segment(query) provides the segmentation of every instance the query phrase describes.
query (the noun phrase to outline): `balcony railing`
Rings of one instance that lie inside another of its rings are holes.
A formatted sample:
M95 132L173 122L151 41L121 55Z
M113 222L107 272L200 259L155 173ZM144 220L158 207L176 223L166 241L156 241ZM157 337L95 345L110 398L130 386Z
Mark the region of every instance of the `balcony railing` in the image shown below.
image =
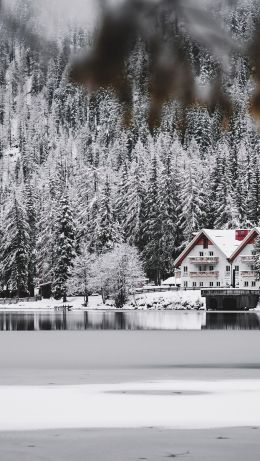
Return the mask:
M189 272L189 276L192 277L218 277L219 275L219 271L197 271L195 272Z
M240 271L241 276L244 277L256 277L256 271Z
M199 256L195 257L189 257L190 262L196 264L204 263L205 264L217 264L219 261L219 257L209 256Z
M254 255L246 255L239 257L241 258L241 262L252 263L254 263L256 258L256 256Z

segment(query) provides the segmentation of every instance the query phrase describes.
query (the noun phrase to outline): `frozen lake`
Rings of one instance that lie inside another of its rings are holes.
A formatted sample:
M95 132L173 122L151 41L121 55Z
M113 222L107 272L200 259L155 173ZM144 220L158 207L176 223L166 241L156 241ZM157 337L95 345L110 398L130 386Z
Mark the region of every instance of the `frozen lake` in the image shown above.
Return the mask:
M15 311L6 311L0 312L0 331L27 331L50 330L215 330L260 330L260 312L217 312L195 311L83 311L68 311L58 310L19 312Z

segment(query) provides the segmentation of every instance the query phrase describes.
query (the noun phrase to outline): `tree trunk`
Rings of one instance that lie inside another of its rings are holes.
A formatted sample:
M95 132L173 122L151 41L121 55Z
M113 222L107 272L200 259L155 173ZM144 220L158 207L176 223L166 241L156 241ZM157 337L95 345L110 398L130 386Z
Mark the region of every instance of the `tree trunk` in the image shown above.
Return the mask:
M101 290L102 301L104 305L106 301L106 295L105 290L103 287Z

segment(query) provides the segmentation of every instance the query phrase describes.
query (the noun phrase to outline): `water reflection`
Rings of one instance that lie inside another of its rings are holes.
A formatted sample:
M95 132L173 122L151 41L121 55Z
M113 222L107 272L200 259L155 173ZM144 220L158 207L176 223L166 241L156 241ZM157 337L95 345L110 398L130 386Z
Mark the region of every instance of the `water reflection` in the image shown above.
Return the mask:
M78 311L70 312L64 311L10 312L0 312L0 331L17 331L25 330L29 331L38 330L190 330L213 329L227 329L260 330L260 312L254 312L240 313L193 311L126 311Z

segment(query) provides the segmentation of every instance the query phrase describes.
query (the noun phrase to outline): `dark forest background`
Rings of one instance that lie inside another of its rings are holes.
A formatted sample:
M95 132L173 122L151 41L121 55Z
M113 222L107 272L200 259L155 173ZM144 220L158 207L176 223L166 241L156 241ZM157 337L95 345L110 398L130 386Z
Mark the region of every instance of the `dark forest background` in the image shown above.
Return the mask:
M145 46L139 41L125 66L132 83L134 110L133 124L126 128L121 124L122 108L113 93L101 89L94 95L68 82L70 59L82 49L91 47L93 41L92 32L69 24L65 33L56 37L57 48L50 50L48 59L40 52L31 48L2 24L0 30L0 259L2 290L7 288L20 294L32 293L35 285L48 281L57 281L64 271L64 261L69 269L76 254L80 255L83 250L98 255L108 252L118 243L126 243L137 248L148 277L157 281L173 274L173 261L195 232L202 228L231 228L257 226L260 219L260 181L259 162L260 136L247 110L248 101L253 88L248 59L235 53L230 62L232 71L224 79L225 89L233 100L235 109L229 126L224 132L218 111L209 114L206 108L195 106L187 111L185 126L180 127L178 102L165 104L160 128L150 131L147 125L149 67ZM221 17L225 27L235 40L250 41L259 11L258 1L238 1L235 9L215 4L213 13ZM208 51L187 37L186 49L198 81L203 87L218 72L218 64ZM38 28L32 0L17 2L17 15L34 29Z

